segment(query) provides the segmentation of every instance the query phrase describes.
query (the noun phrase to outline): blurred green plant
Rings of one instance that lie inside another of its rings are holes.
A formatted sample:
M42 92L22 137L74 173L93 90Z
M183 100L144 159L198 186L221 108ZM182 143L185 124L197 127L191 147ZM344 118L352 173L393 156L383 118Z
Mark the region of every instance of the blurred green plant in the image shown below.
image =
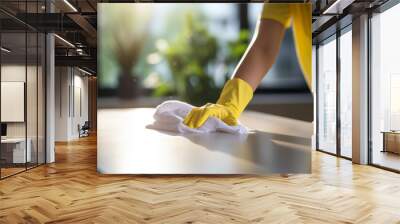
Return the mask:
M138 8L131 5L121 5L117 4L115 5L110 5L107 9L107 19L105 24L105 28L107 31L110 54L109 60L115 61L118 68L118 96L121 98L132 98L138 95L140 87L139 76L134 73L134 68L137 63L145 40L148 34L148 26L150 19L149 6Z
M219 90L216 86L214 79L209 73L210 68L216 63L216 59L218 48L217 39L209 33L207 29L200 19L194 19L193 14L187 14L183 30L174 41L170 42L167 47L160 52L166 60L171 71L173 83L172 89L166 83L159 86L154 93L158 95L170 93L173 88L175 94L183 100L195 105L201 105L210 102L215 102L217 98Z

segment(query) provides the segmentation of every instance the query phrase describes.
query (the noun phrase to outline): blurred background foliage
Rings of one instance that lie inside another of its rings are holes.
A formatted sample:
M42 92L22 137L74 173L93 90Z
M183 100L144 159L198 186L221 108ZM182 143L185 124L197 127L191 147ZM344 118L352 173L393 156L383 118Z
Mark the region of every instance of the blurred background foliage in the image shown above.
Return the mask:
M183 100L196 105L200 105L209 102L214 102L216 99L219 91L216 85L210 70L211 66L215 65L218 48L218 44L216 38L210 34L204 24L201 20L195 19L193 14L187 13L185 19L185 23L182 32L180 32L176 39L172 41L164 51L160 52L167 62L172 75L172 81L169 85L169 89ZM159 88L155 88L155 95L158 96L168 94L159 90ZM166 87L160 87L164 89ZM197 96L203 96L200 98Z
M148 8L137 7L125 4L111 4L101 10L101 66L100 85L114 85L118 90L118 96L122 98L136 97L140 94L157 97L173 96L195 105L199 105L216 101L223 83L227 79L247 47L249 34L249 30L242 30L238 36L230 41L221 41L217 35L211 33L207 24L207 16L201 11L189 6L182 10L166 17L165 26L163 30L157 34L157 26L148 21L155 12ZM218 85L214 76L218 69L222 76L222 80ZM125 91L131 93L124 95ZM137 85L140 81L141 85Z
M98 88L99 108L119 108L154 107L166 100L182 100L197 106L216 101L220 91L226 81L231 75L246 49L258 22L263 3L116 3L100 3L98 7L98 42L99 52ZM257 89L248 109L312 121L312 97L309 92L298 63L294 46L292 29L288 29L284 37L277 60L272 67Z
M215 101L225 81L229 78L247 47L260 15L262 4L258 3L245 4L229 3L210 3L154 4L142 3L128 4L124 3L116 4L99 4L99 77L99 97L106 98L134 99L135 102L141 101L140 105L154 106L166 99L176 99L185 101L195 105L200 105ZM263 93L270 91L302 91L307 88L298 65L293 43L292 34L290 29L286 32L277 61L259 87L257 91Z

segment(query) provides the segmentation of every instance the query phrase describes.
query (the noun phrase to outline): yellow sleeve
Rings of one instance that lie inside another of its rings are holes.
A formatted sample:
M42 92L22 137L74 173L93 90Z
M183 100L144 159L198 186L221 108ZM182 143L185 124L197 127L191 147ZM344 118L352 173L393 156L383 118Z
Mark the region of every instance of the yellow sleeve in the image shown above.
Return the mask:
M306 81L311 90L312 74L312 64L311 60L312 56L312 30L311 32L312 23L311 25L312 19L311 4L307 3L301 3L297 4L292 4L292 13L293 19L292 23L293 29L293 33L295 42L295 46L299 64L303 72Z
M264 3L261 15L261 19L271 19L281 23L285 28L286 28L290 27L291 23L291 15L289 5L291 4L285 3Z

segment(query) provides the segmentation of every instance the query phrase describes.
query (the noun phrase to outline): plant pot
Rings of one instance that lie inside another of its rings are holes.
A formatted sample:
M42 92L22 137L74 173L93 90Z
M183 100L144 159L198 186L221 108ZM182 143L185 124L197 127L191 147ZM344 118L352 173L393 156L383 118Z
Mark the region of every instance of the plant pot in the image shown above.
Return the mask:
M140 83L137 77L138 76L133 75L129 73L123 73L119 76L118 83L118 97L122 99L133 99L139 96L140 90L139 92L140 87Z

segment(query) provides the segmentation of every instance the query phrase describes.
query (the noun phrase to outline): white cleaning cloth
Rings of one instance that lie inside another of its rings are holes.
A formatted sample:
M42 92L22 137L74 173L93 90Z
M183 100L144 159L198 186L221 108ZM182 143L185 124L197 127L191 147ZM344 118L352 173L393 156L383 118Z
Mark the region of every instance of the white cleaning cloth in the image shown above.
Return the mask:
M167 131L183 133L202 133L217 132L217 131L230 133L237 134L247 134L248 132L247 128L239 123L238 125L234 126L230 126L226 124L222 121L214 117L210 117L201 127L196 129L190 128L183 123L183 121L186 116L191 110L193 106L189 104L180 101L170 100L171 101L166 101L161 104L157 106L155 114L153 116L155 120L153 124L147 126L148 128Z

